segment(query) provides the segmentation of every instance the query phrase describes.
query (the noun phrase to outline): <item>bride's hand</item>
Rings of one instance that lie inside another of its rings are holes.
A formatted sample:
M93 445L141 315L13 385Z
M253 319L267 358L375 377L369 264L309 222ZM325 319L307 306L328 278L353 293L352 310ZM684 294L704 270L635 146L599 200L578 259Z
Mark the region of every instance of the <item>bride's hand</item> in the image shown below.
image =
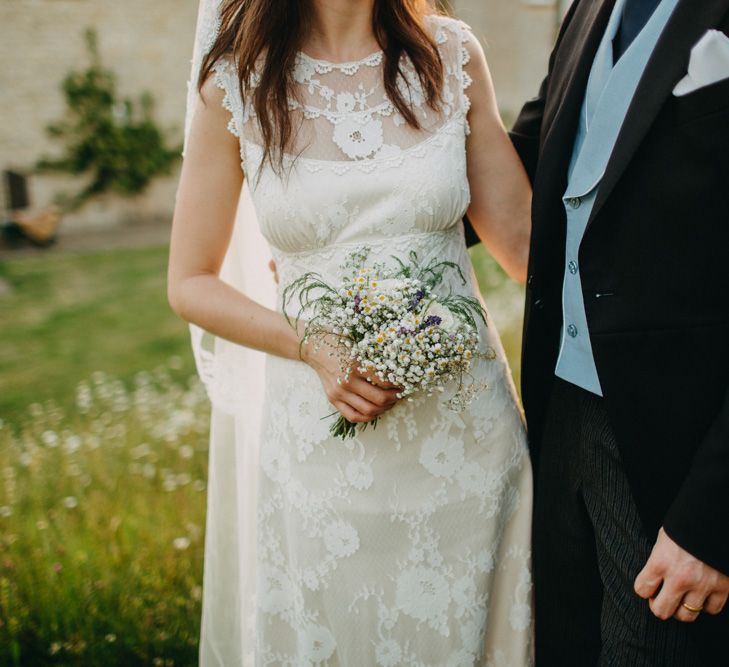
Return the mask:
M306 344L302 351L302 359L317 372L329 401L346 419L353 423L368 423L388 411L399 400L397 396L399 389L390 385L386 386L376 386L368 380L367 376L360 373L353 366L348 380L339 382L341 375L340 361L329 353L329 348L325 345L318 350Z

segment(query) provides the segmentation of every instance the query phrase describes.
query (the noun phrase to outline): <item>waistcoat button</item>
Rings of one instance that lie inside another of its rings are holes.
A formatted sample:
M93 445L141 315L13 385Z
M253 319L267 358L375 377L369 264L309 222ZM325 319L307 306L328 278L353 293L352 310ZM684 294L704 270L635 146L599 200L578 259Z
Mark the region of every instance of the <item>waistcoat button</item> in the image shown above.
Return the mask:
M574 198L569 198L567 201L569 207L573 209L576 209L580 207L581 203L581 198L577 197L572 197Z

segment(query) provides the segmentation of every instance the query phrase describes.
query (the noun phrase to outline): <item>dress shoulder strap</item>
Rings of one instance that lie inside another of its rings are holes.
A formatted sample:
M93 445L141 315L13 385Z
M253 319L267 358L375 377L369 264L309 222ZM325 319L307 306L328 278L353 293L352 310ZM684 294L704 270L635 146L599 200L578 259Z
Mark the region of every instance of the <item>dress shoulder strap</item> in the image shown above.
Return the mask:
M462 20L440 15L433 15L426 18L440 52L445 74L444 92L446 100L453 108L452 112L461 112L464 118L466 134L470 134L467 116L471 103L466 91L472 83L472 79L466 70L466 66L470 61L470 54L466 44L478 41L469 25Z
M239 139L241 160L241 165L245 171L245 138L244 131L246 120L246 110L242 97L236 65L231 57L222 57L213 66L214 84L224 92L223 107L232 114L228 124L228 130Z

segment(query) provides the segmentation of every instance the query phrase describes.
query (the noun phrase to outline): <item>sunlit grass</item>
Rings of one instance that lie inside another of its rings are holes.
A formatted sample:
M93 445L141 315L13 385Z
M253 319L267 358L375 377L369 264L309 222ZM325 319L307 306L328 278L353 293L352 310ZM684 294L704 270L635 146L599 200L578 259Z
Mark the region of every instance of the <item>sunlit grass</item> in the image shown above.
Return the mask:
M37 399L53 398L63 406L70 407L71 395L69 388L99 369L129 381L137 371L154 367L161 360L173 355L180 356L185 371L193 373L186 326L168 307L166 292L167 247L159 246L142 249L122 249L36 255L0 262L0 275L11 285L12 293L0 296L0 416L7 419Z
M81 665L195 665L199 627L209 411L203 388L193 377L188 384L179 378L180 359L173 357L167 366L159 366L151 373L137 373L131 387L99 371L73 389L74 408L66 412L54 401L30 404L27 414L15 427L5 422L0 430L0 665L76 664Z

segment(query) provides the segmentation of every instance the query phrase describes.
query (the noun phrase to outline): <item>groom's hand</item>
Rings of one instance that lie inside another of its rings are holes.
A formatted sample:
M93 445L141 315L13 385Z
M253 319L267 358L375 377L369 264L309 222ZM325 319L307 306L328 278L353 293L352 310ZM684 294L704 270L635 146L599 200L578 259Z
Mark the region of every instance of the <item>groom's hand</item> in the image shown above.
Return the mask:
M701 611L690 611L686 606L714 615L722 611L729 595L729 577L699 560L676 544L661 528L655 545L646 565L635 580L635 591L642 598L647 599L654 615L660 619L666 620L672 617L684 622L694 622L698 617Z

